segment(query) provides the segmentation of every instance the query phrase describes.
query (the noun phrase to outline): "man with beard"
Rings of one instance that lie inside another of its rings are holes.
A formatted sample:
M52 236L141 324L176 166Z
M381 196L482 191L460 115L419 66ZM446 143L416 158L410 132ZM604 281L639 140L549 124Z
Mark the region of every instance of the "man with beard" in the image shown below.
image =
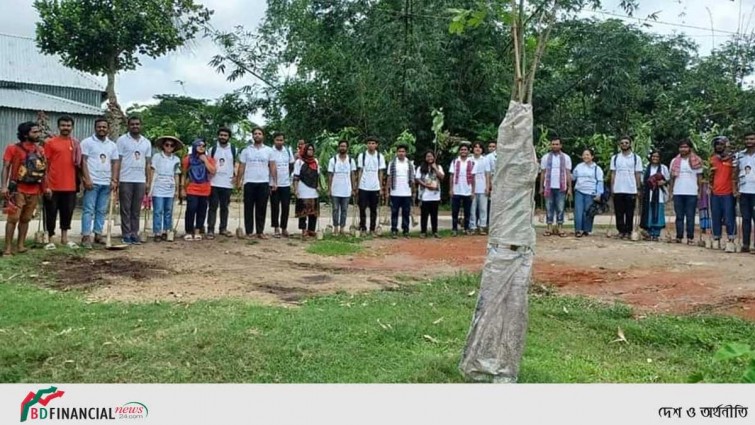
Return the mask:
M273 157L272 149L264 144L264 132L262 128L256 126L253 130L253 143L247 146L240 154L240 162L237 179L238 188L243 186L244 202L244 222L247 239L270 239L264 232L266 213L270 192L277 190L277 167Z
M412 199L414 198L414 177L415 173L413 164L410 160L406 158L407 148L406 144L397 145L396 156L390 163L388 167L388 175L387 188L391 203L391 234L394 239L398 237L398 221L399 211L401 211L401 217L402 237L409 238L409 230Z
M7 215L7 219L5 231L5 244L3 255L8 256L13 255L12 243L15 230L18 225L18 237L16 243L16 253L23 253L28 250L24 245L26 238L29 224L39 200L45 182L46 164L43 149L37 145L40 134L39 126L33 122L24 122L18 126L17 135L19 142L9 144L6 148L3 156L2 183L0 190L5 205L4 211Z
M562 146L560 138L553 136L550 141L551 151L541 159L541 166L540 183L541 181L540 194L545 197L546 211L546 223L547 227L544 236L555 234L561 237L567 236L563 228L565 204L566 198L572 196L572 174L571 176L572 163L570 157L562 152ZM555 229L553 227L554 217L557 225Z
M348 214L348 209L349 201L354 193L355 183L355 172L357 168L355 161L348 156L349 141L340 139L338 147L338 155L330 159L328 165L328 184L333 205L332 218L334 229L334 235L342 234L344 230Z
M365 236L367 231L366 222L366 209L370 208L370 235L374 237L378 216L377 209L381 194L385 195L383 184L383 174L386 167L385 159L377 150L379 140L375 137L369 137L366 139L367 145L367 151L358 156L357 162L357 166L359 170L359 191L358 199L360 215L359 226L361 235Z
M750 246L752 225L755 218L753 211L755 208L755 177L752 170L755 169L755 132L748 132L744 137L745 149L739 152L737 156L735 173L738 177L738 184L735 186L734 193L739 195L740 209L742 220L742 229L743 235L742 248L742 252L751 252Z
M71 135L74 124L73 118L64 115L59 118L57 122L59 134L47 140L44 145L44 150L48 165L48 171L46 177L46 186L44 194L44 205L46 217L46 229L50 238L49 244L44 249L56 249L56 245L51 241L55 233L56 219L59 212L61 235L60 243L71 248L79 247L75 242L68 240L68 231L71 227L71 222L76 202L77 176L77 169L81 161L81 151L79 143Z
M640 181L643 170L643 164L641 158L632 151L631 140L630 136L625 136L619 139L619 147L621 152L612 156L610 163L612 191L614 198L614 205L616 220L616 226L620 239L627 239L631 236L637 193L641 185Z
M222 127L218 130L217 137L217 144L210 149L210 156L217 165L215 174L211 176L211 191L207 219L208 225L206 239L214 239L214 233L218 207L220 210L219 234L228 237L234 236L228 229L228 222L229 208L234 180L236 176L236 165L237 151L235 147L229 142L231 137L231 130L226 127Z
M736 232L735 221L735 202L734 191L736 187L737 176L734 172L734 162L735 156L729 152L730 144L729 139L723 136L718 136L713 139L714 152L710 160L711 168L712 195L711 196L712 230L714 240L720 241L722 234L722 222L725 223L728 238L730 242L734 241Z
M273 139L274 143L272 151L272 157L275 162L277 171L277 190L272 191L270 196L271 212L271 223L274 230L274 238L288 237L287 227L289 216L291 196L291 174L295 160L294 155L289 147L285 146L285 135L282 133L273 133Z
M150 140L141 135L141 122L140 118L133 116L127 119L128 132L120 137L116 143L119 154L119 177L116 182L118 186L123 244L141 245L139 237L140 215L142 203L145 193L149 192L150 183L149 178L150 159L152 154L152 146Z
M94 244L105 244L103 232L109 199L111 191L117 189L113 176L118 175L118 151L115 143L108 138L109 124L105 118L96 118L95 123L95 134L81 141L82 157L81 164L82 168L84 191L83 199L82 228L82 245L86 248L92 248L91 234L94 230Z

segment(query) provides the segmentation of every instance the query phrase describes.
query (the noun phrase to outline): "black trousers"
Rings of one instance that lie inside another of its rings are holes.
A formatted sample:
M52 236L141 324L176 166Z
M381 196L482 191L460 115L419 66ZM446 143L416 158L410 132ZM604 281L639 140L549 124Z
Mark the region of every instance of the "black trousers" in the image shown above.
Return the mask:
M430 219L432 232L433 234L437 233L438 229L438 212L440 201L421 201L421 216L420 225L422 234L426 234L427 230L428 218Z
M311 232L315 232L316 226L317 216L313 215L310 215L305 217L300 217L298 225L299 229L303 230L307 230Z
M279 187L270 194L271 210L271 224L273 228L281 228L282 230L286 230L290 211L291 191L291 187Z
M632 232L633 224L633 219L636 203L636 195L630 194L614 194L614 205L617 231L621 234L629 234Z
M377 210L380 191L368 191L359 189L358 194L360 217L359 227L361 231L366 231L366 211L368 207L370 210L370 230L371 232L375 231L377 220Z
M71 223L76 201L76 192L61 192L53 191L51 197L43 196L43 206L45 210L46 230L50 236L55 235L56 221L58 214L60 214L60 230L71 230Z
M229 211L229 207L231 199L232 189L228 188L212 187L209 199L209 206L207 214L208 233L214 233L218 206L220 209L220 217L219 232L221 233L227 230Z
M253 235L256 223L256 232L259 236L264 232L267 204L270 191L269 183L246 183L244 186L244 217L245 231L246 235Z

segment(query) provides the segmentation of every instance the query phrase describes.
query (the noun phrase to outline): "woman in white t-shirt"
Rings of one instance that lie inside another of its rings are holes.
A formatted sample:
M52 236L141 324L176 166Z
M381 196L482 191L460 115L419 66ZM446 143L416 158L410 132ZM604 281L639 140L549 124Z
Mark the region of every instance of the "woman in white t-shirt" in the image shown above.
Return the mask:
M317 189L319 186L319 164L315 156L315 149L313 144L307 144L301 151L301 157L297 159L294 165L294 183L296 196L295 213L295 217L299 218L299 227L302 231L302 239L306 239L309 236L316 236L316 230L317 218L319 215L319 195Z
M594 215L589 214L593 201L599 201L604 191L604 171L593 161L594 153L591 149L585 149L582 154L583 162L577 165L573 170L572 177L574 181L575 205L575 236L578 237L588 236L592 231L593 227Z
M425 155L423 163L415 170L415 180L419 188L419 197L421 204L421 221L420 219L421 230L420 237L425 238L427 234L427 227L428 217L430 218L433 237L439 238L438 231L438 209L441 199L440 184L445 175L441 165L437 164L434 152L428 151Z
M176 138L168 136L164 136L157 139L156 143L161 152L152 157L150 168L152 186L151 191L153 210L153 233L155 241L168 241L168 232L172 227L172 217L174 200L179 183L180 169L180 159L174 153L183 147L182 142Z

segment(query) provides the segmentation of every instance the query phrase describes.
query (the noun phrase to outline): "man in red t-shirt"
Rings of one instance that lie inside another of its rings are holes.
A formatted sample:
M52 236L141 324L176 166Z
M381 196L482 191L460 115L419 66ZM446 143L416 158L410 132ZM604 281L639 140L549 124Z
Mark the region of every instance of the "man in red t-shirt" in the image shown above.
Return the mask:
M58 120L59 135L53 137L47 140L44 145L44 150L48 163L48 169L44 202L46 217L46 229L50 237L50 242L44 249L54 249L55 245L52 241L55 231L57 214L60 213L61 244L73 248L78 248L73 241L68 242L68 232L70 228L76 201L76 174L80 159L80 148L78 143L71 135L74 123L70 116L61 116Z
M43 192L44 180L44 155L42 149L36 144L40 134L39 126L33 122L24 122L18 126L18 135L19 142L6 147L3 157L2 184L0 191L6 204L5 212L8 216L6 221L4 255L12 255L12 241L17 226L18 228L18 238L16 244L16 253L22 253L27 251L24 245L29 225L40 196ZM36 153L39 161L34 161L39 165L32 170L29 169L27 161L30 153Z
M710 160L712 169L712 190L711 201L712 229L714 240L720 240L722 235L722 222L725 224L729 241L733 242L736 234L735 219L735 204L736 176L733 172L734 157L730 151L730 142L725 136L719 136L714 138L713 142L714 148L714 153Z

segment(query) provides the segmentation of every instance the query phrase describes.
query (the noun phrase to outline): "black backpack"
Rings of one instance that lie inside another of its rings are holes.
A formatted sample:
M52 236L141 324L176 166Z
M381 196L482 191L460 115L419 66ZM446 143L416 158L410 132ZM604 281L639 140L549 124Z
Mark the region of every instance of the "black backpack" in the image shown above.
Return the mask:
M26 150L22 147L21 143L17 143L16 146L26 155L20 166L17 175L18 179L17 182L29 184L41 184L46 174L47 165L46 160L43 155L40 154L38 148L36 148L30 152Z
M232 144L231 143L232 158L232 162L236 162L237 155L237 151L236 147ZM215 158L215 153L216 155L218 145L216 143L211 149L210 153L210 157Z

